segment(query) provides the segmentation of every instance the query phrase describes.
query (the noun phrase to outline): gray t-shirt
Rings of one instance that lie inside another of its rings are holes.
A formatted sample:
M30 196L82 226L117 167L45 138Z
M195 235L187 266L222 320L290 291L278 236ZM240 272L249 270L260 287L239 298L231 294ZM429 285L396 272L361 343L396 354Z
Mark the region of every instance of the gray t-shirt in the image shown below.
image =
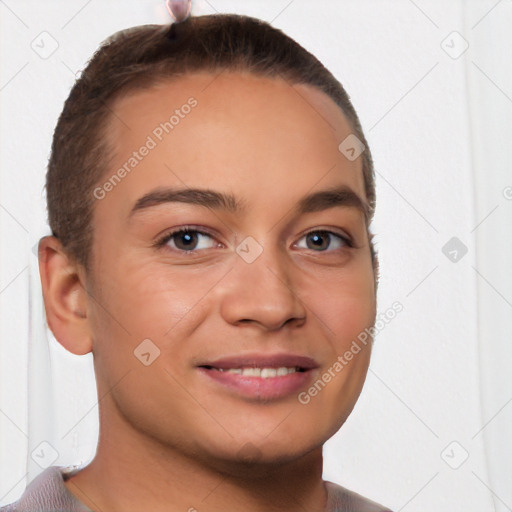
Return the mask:
M73 466L52 466L47 468L32 481L30 482L22 496L15 502L0 508L0 512L93 512L73 495L64 484L64 480L84 468ZM328 500L325 512L392 512L376 502L371 501L356 493L331 482L326 481L328 493Z

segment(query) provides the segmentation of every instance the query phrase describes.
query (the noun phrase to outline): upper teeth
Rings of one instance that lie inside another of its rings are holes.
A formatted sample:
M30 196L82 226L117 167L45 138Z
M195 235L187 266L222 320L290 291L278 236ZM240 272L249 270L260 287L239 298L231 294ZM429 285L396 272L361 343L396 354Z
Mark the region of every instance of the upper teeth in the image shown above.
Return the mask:
M221 371L226 371L229 373L240 374L244 376L251 376L256 377L267 378L279 376L283 376L298 371L297 367L281 367L277 368L243 368L221 369L217 369Z

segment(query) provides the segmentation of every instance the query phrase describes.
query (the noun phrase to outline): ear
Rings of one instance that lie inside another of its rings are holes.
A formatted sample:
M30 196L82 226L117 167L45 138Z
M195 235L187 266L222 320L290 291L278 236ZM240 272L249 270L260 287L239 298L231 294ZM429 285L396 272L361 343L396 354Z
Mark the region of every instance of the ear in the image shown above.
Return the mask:
M85 288L85 274L82 268L67 256L59 240L53 236L45 236L39 242L39 269L48 326L59 343L70 352L77 355L82 355L92 351L92 339L87 311L87 292Z

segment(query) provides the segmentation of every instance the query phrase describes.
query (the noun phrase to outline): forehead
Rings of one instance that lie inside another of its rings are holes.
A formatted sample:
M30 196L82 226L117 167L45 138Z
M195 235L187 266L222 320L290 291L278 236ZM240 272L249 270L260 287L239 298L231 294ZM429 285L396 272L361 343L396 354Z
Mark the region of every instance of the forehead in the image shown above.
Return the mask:
M274 122L279 121L292 123L298 120L306 121L305 125L296 127L296 129L313 131L319 124L323 124L321 131L330 130L335 137L351 130L350 124L339 106L328 95L318 88L307 84L294 83L279 77L260 76L247 71L223 71L218 73L202 72L190 73L177 78L161 79L150 87L122 94L113 105L110 129L123 135L130 135L125 131L133 129L130 121L136 120L139 125L147 120L153 121L155 112L161 119L186 104L190 97L197 99L202 114L221 113L232 118L235 123L238 118L244 117L248 121L266 118ZM126 117L130 117L127 123L116 114L121 112Z
M145 145L153 147L136 165L122 185L113 191L112 196L125 194L124 208L131 206L143 192L161 184L220 189L238 189L243 199L252 197L269 204L286 196L320 186L347 184L365 199L361 157L351 162L339 151L338 146L352 131L350 124L334 101L317 87L301 84L293 84L281 78L263 77L246 72L223 72L219 73L196 73L161 82L147 89L125 95L114 103L106 134L116 152L108 176L130 159L134 152Z

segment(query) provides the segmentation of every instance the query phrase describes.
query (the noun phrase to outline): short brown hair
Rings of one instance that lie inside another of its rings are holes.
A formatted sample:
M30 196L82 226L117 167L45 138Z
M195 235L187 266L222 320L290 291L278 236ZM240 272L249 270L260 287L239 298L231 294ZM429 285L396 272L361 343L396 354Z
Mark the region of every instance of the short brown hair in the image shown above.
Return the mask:
M372 158L357 115L344 88L319 60L286 34L261 20L243 15L227 14L189 17L186 21L169 25L142 25L117 32L104 41L94 54L72 88L57 123L53 139L46 180L48 219L52 234L59 239L69 256L89 270L90 256L93 238L94 189L108 171L109 159L113 152L106 141L105 128L112 113L111 107L116 99L129 93L148 88L162 80L176 78L183 74L196 72L245 71L261 76L280 77L294 84L305 84L317 87L329 96L339 106L349 122L355 134L365 146L362 159L365 190L370 210L366 229L374 214L376 197ZM370 235L370 246L376 286L378 281L378 262Z

